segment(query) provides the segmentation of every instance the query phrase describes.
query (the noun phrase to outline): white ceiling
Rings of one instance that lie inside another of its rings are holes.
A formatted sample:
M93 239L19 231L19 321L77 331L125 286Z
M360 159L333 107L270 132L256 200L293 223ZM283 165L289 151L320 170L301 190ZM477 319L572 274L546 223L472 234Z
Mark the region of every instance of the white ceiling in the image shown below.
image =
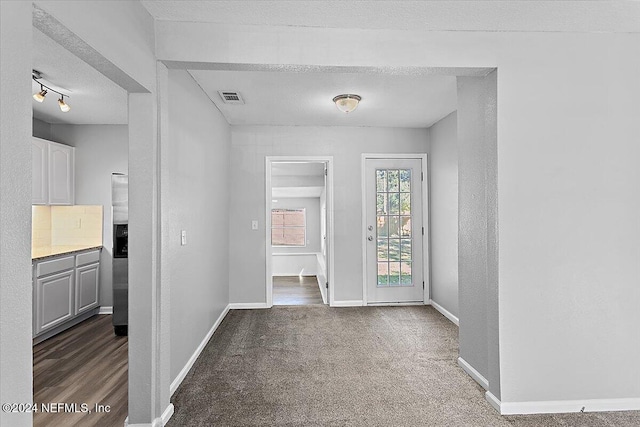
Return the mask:
M272 162L271 173L272 176L324 176L325 163L321 162L304 162Z
M455 76L419 75L369 74L330 72L302 72L298 73L284 72L197 70L190 70L191 74L219 109L231 125L365 126L422 128L430 126L456 109L456 80ZM332 101L333 97L343 93L355 93L363 98L357 110L347 114L340 112ZM239 91L245 101L244 105L225 104L219 94L220 90Z
M142 0L142 3L154 18L161 20L219 23L237 25L303 26L329 28L390 29L432 31L513 31L596 32L605 31L640 32L640 3L628 1L518 1L507 0L497 1L416 1L402 0L380 1L347 1L343 0L325 1L276 1L266 0L188 1Z
M70 96L64 100L72 108L69 112L63 113L59 110L57 93L49 92L42 104L32 100L34 118L53 124L126 124L128 120L127 92L92 67L62 47L40 31L34 28L33 33L34 50L33 63L33 68L41 72L43 76L43 83L55 89L59 88L62 93ZM34 93L40 91L40 86L34 81L32 87Z
M316 198L320 197L324 188L324 174L325 164L321 162L273 162L271 166L272 184L272 196L274 199L283 198Z

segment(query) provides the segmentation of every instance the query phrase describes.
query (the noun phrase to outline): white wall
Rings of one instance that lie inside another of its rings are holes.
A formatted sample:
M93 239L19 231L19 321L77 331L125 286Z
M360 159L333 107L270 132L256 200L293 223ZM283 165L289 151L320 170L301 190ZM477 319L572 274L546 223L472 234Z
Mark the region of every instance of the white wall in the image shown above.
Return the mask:
M167 162L163 170L162 203L163 207L162 226L166 240L163 244L163 257L172 260L166 271L171 288L171 379L176 378L205 336L229 303L229 228L229 194L230 180L229 151L231 138L230 127L215 106L186 71L169 71L168 96L170 100L168 112L168 125L169 137L163 157ZM187 244L181 247L180 230L187 230ZM264 184L261 188L264 194Z
M496 31L410 31L227 25L156 22L159 58L180 61L244 64L294 64L299 69L306 65L374 66L392 73L399 65L418 67L498 67L497 166L499 258L499 319L501 400L508 403L587 399L640 398L640 334L636 333L640 318L640 287L636 286L640 278L640 180L637 160L640 156L640 107L636 100L640 98L640 26L636 18L636 32L619 33ZM260 278L262 267L256 264L257 274L244 275L258 285L248 293L231 291L233 301L264 300ZM247 163L256 166L255 172L245 171L259 180L264 169L254 158L273 150L257 144L246 154ZM259 237L243 232L240 241L246 241L252 257L261 255ZM250 210L237 221L243 226L261 213ZM638 17L638 6L629 1L621 7ZM337 299L360 297L352 288ZM356 245L348 243L335 259L345 251L359 251ZM287 150L276 150L284 153L298 149L292 140ZM353 270L337 265L338 274ZM240 250L232 247L232 260ZM237 207L251 206L244 200Z
M51 124L35 118L32 118L32 133L34 137L37 137L42 139L51 140Z
M230 273L233 278L230 284L230 302L254 303L266 302L265 287L265 235L263 231L265 224L265 156L311 156L334 155L334 177L335 259L335 300L362 300L362 278L361 193L360 172L361 156L362 152L415 153L425 153L428 145L428 129L371 128L361 127L292 127L240 126L232 128L231 173L231 204L230 232L233 237L230 241ZM259 231L251 231L251 220L259 220Z
M30 32L34 23L39 29L129 92L129 193L131 198L129 206L130 234L129 282L131 286L129 295L131 311L129 319L129 397L128 412L130 424L159 422L163 412L172 408L169 402L169 297L168 284L161 280L161 270L159 190L158 120L159 100L157 96L158 66L155 55L154 21L139 1L100 2L52 1L36 0L33 18L27 26ZM21 52L29 57L30 48Z
M459 318L458 301L458 173L457 114L453 112L429 128L430 142L429 170L430 178L430 201L431 277L431 299L454 316Z
M489 369L498 365L498 331L497 278L498 264L496 248L497 237L496 230L495 204L497 192L495 185L496 179L496 71L485 77L459 77L457 85L458 109L457 114L458 178L458 268L460 321L459 326L459 353L461 358L485 379L491 392L496 398L500 398L500 372Z
M0 403L21 402L32 402L32 290L31 279L31 136L32 131L31 92L31 83L27 77L31 71L31 47L32 39L30 2L2 2L0 4L0 94L0 185ZM32 426L32 413L13 413L0 411L0 426Z
M272 209L294 209L305 208L306 230L306 246L302 247L292 247L272 246L272 253L302 253L321 252L320 219L320 198L280 198L274 199L279 201L272 203Z
M103 205L103 249L101 253L100 280L100 306L113 306L112 277L112 255L113 237L111 211L111 173L128 173L128 129L126 125L63 125L51 124L51 140L76 147L75 154L75 203L81 205Z

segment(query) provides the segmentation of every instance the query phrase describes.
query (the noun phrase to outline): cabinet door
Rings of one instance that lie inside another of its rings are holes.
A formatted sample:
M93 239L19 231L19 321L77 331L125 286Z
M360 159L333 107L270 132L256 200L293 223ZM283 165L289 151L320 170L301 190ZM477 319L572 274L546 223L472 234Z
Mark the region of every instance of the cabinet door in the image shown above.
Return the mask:
M74 151L73 147L54 143L49 143L49 204L54 205L72 205L74 201Z
M76 268L76 314L92 309L98 306L99 301L99 264L98 263Z
M62 323L74 317L74 270L69 270L42 278L38 278L36 282L37 305L36 322L36 334Z
M32 141L32 204L48 204L48 149L49 143L43 140L34 138Z

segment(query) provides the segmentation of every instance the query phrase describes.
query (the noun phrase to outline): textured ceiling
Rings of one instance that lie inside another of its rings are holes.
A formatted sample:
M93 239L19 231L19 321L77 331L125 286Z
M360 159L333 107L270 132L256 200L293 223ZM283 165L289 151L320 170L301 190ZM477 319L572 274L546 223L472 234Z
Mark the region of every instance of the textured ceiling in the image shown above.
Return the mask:
M272 176L323 176L325 165L323 162L272 162Z
M128 120L127 92L89 65L62 47L40 31L34 28L33 33L34 49L33 68L41 72L47 86L63 88L62 92L70 96L64 100L70 105L71 110L65 114L60 111L57 101L58 97L55 93L50 92L42 103L32 101L34 117L48 123L59 124L126 124ZM37 83L33 82L32 87L35 94L41 88Z
M141 0L154 19L165 20L219 23L242 25L302 26L332 28L387 29L438 31L542 31L565 32L640 32L640 2L624 1L414 1L403 0L381 1L187 1Z
M264 125L337 126L362 126L422 128L430 126L456 109L456 78L452 76L422 75L401 75L344 73L232 71L190 70L191 74L232 125ZM338 110L331 99L341 93L355 93L363 98L356 111L346 114ZM218 93L221 89L241 92L245 105L224 104Z

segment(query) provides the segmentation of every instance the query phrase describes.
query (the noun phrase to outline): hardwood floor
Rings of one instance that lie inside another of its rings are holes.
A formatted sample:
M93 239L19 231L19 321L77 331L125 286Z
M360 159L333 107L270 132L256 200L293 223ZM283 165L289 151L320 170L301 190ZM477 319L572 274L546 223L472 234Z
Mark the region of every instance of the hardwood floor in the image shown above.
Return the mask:
M110 315L96 315L66 331L51 338L33 347L34 369L34 397L33 402L38 404L39 411L33 415L34 426L122 426L127 415L128 395L128 337L119 337L114 335ZM53 403L76 404L76 407L60 408L58 413L42 413L42 404L48 405ZM111 411L98 413L95 409L96 404L109 406ZM83 412L82 403L87 403L90 413Z
M308 305L323 304L322 295L321 295L316 276L293 276L289 277L279 276L273 276L273 305Z

